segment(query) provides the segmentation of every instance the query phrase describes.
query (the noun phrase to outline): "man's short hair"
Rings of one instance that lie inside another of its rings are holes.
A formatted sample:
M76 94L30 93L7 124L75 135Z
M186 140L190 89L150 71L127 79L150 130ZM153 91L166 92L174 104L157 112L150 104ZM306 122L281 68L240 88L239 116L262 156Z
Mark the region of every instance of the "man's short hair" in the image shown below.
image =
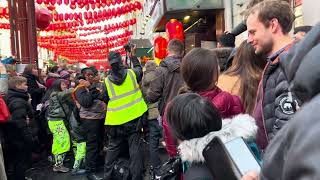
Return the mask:
M184 51L184 46L182 42L183 41L181 41L177 39L173 39L169 41L168 46L168 51L176 55L182 55Z
M221 35L218 41L222 46L223 47L231 47L231 48L235 47L235 36L233 34L229 33L225 33Z
M269 27L271 19L277 19L282 29L282 31L285 35L291 31L295 17L293 12L289 3L285 1L273 0L266 0L257 4L250 9L249 14L250 15L251 14L258 13L258 19L266 26L264 27Z
M21 85L22 83L26 83L27 81L27 79L25 77L21 76L15 76L10 78L9 77L8 85L10 89L15 89L17 85Z

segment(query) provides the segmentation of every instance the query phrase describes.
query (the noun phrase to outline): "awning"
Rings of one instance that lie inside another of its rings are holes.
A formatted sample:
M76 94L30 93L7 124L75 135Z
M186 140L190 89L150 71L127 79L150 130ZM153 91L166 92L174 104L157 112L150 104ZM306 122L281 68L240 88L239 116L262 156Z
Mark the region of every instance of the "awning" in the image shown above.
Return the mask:
M148 3L154 3L146 7L151 7L147 10L151 18L147 26L155 32L165 32L165 25L169 20L173 18L182 21L185 16L190 16L191 18L189 22L183 24L187 26L186 27L196 21L200 18L207 16L214 16L215 12L214 10L220 10L224 8L223 0L155 0Z
M135 44L136 48L136 56L139 57L145 56L152 57L153 57L153 50L150 51L150 50L153 46L150 41L149 39L132 39L131 38L130 43Z

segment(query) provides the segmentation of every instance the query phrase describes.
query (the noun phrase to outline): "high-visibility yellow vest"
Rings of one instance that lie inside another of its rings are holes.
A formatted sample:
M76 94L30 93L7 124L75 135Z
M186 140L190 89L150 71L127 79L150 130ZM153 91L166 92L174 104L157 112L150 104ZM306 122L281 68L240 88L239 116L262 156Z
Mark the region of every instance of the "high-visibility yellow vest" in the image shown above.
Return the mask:
M121 85L117 85L111 82L108 77L105 78L105 82L107 90L108 95L110 99L107 106L107 111L105 121L105 125L120 125L124 124L141 116L147 111L147 106L144 100L140 89L136 79L136 76L133 70L128 69L126 78Z

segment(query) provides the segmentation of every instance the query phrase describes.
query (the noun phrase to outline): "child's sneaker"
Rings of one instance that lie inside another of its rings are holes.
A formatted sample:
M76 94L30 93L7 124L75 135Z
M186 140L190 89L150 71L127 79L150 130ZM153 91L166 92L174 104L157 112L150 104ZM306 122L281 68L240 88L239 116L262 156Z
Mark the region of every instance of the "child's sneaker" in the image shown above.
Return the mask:
M60 165L58 166L54 166L53 169L54 172L60 172L65 173L69 172L69 168L62 166L64 165Z

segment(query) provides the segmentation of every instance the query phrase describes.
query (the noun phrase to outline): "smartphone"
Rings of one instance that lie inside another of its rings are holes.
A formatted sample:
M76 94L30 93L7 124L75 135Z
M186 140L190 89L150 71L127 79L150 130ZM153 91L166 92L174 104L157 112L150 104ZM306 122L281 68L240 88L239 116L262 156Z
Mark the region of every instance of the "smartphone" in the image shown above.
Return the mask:
M261 167L257 160L255 156L248 145L247 144L243 139L244 138L237 138L224 144L229 154L236 165L242 176L248 172L249 171L254 171L258 173L260 172L261 168Z
M242 138L237 138L224 144L218 137L214 137L211 141L205 148L203 151L203 155L208 168L211 172L215 179L234 180L239 180L243 175L249 171L253 171L260 172L260 165L253 154L250 149Z

